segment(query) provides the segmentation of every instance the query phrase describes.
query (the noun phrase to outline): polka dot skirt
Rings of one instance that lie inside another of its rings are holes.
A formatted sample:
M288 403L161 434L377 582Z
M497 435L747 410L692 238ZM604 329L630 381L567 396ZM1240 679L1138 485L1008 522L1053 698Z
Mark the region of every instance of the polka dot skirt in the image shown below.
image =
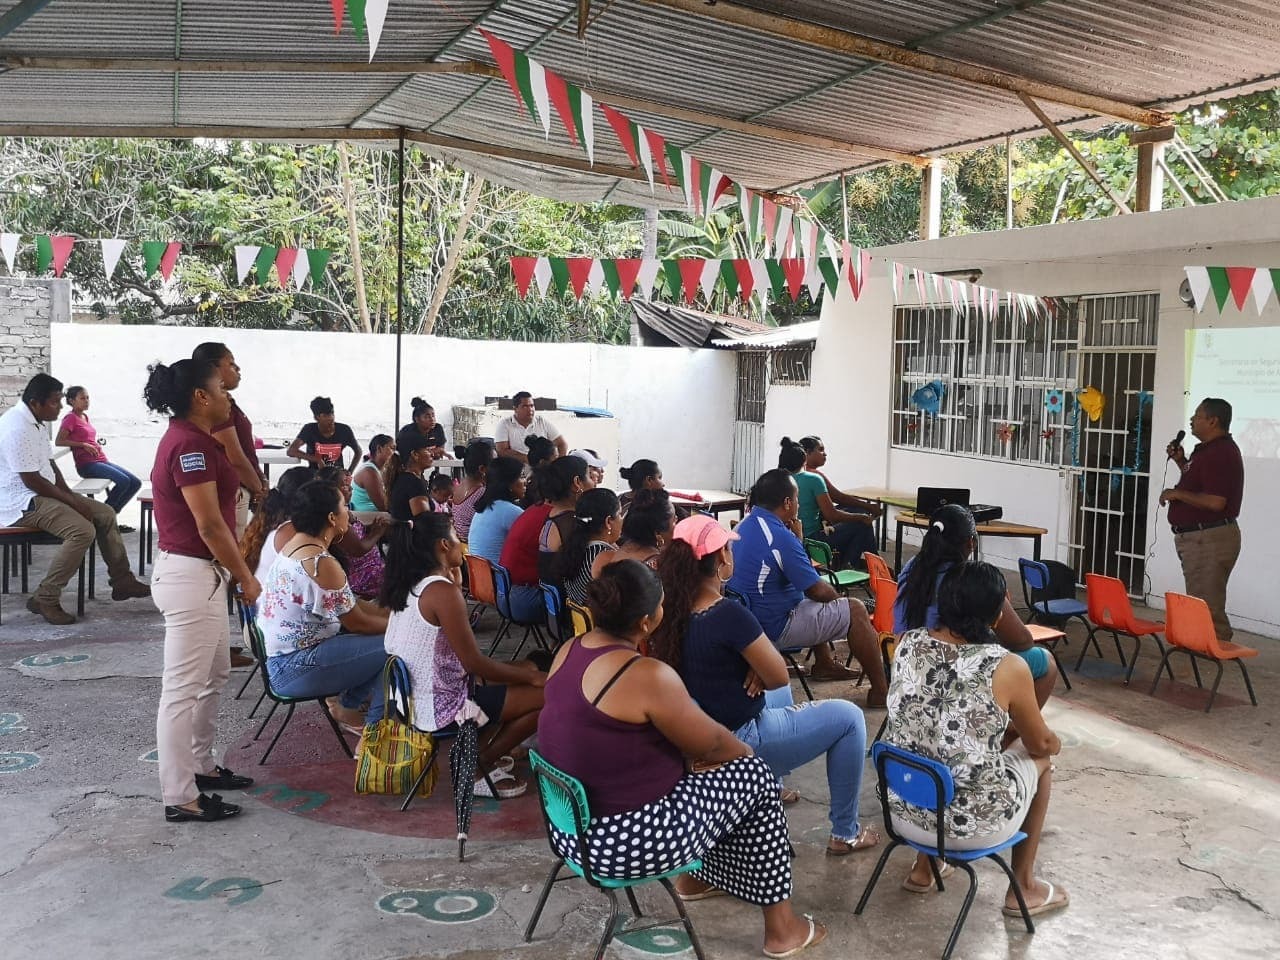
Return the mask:
M695 859L703 860L703 869L694 876L747 902L764 906L786 900L791 896L791 861L793 854L787 835L787 823L779 798L777 781L766 762L755 756L737 759L713 770L685 775L667 796L633 811L593 819L586 839L595 874L612 879L639 879L665 873ZM561 857L576 860L578 847L570 836L552 828L552 845Z

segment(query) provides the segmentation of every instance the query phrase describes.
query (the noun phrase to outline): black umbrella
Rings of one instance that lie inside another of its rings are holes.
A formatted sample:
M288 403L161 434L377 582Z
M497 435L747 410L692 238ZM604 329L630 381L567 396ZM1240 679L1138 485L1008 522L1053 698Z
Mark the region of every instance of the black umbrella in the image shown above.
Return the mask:
M478 766L478 722L474 719L468 719L459 724L458 733L450 751L450 770L454 796L460 862L464 860L465 845L470 827L476 774Z

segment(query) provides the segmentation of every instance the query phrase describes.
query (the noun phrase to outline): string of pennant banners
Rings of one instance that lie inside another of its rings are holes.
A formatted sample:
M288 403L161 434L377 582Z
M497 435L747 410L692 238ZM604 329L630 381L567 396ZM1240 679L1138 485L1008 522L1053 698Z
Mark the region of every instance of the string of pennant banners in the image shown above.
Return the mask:
M1215 304L1219 313L1223 312L1228 302L1233 302L1237 310L1243 311L1247 302L1252 299L1258 314L1262 313L1273 294L1280 302L1280 268L1251 267L1185 266L1185 271L1197 312L1201 312L1209 302Z
M243 283L252 269L258 284L267 285L273 268L280 286L286 290L291 283L299 291L309 278L322 278L327 268L332 251L320 248L282 247L266 245L235 245L234 252L238 283ZM61 277L76 244L100 247L103 274L107 280L111 279L130 241L119 238L85 239L63 234L46 234L33 237L37 275L52 270L54 276ZM165 281L169 280L184 247L181 241L142 241L141 246L145 275L149 277L158 271ZM0 255L9 273L13 273L22 238L18 233L0 232Z

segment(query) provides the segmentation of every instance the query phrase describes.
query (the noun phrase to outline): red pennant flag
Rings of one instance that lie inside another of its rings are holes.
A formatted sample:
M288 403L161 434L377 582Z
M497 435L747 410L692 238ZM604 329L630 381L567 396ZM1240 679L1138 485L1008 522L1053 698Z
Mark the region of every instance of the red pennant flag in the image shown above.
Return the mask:
M340 34L345 15L346 0L330 0L335 22L335 35Z
M682 280L686 303L692 304L695 300L699 287L702 273L706 261L701 258L682 258L677 261Z
M702 165L699 159L695 156L690 155L689 160L690 175L685 186L686 195L687 199L691 199L695 216L701 216L703 211L702 180Z
M732 263L739 282L739 292L744 303L749 300L754 290L755 277L751 269L750 261L746 259L734 259Z
M783 258L779 261L783 271L788 288L794 301L797 300L803 287L806 270L806 265L803 260L792 258Z
M639 159L630 121L623 115L615 109L601 102L599 106L621 144L629 157L632 166L639 166Z
M512 256L510 260L512 272L520 298L525 299L537 265L538 258L532 257Z
M594 258L586 257L577 257L573 258L566 258L565 262L568 270L571 283L576 297L580 299L584 291L592 267L594 262Z
M634 291L643 261L637 258L623 258L615 260L619 281L619 289L623 300L629 300Z
M560 75L549 69L545 69L545 78L548 96L568 133L571 143L576 147L578 142L575 125L566 82Z
M479 30L485 38L496 63L501 71L518 104L521 114L525 111L524 100L520 89L515 66L515 51L511 46L487 30Z
M1238 310L1242 310L1252 286L1256 268L1252 267L1226 267L1225 271L1228 279L1231 292Z
M281 247L277 252L275 263L278 281L282 288L286 287L291 276L298 254L298 248Z
M52 235L50 239L52 254L52 264L55 276L60 277L74 245L75 237L68 235Z
M764 232L766 243L766 247L772 247L776 228L776 224L778 212L778 206L767 198L762 198L763 215L764 225Z
M645 127L643 131L649 145L651 153L658 166L664 183L669 190L671 186L667 165L665 142L664 137Z
M713 207L719 202L720 198L731 191L735 185L732 179L716 170L713 176L713 184L712 196L709 202L709 207ZM748 211L743 210L742 217L744 221L747 219ZM717 176L718 180L714 179Z
M178 242L169 242L160 260L159 269L164 280L169 280L182 248L182 243Z

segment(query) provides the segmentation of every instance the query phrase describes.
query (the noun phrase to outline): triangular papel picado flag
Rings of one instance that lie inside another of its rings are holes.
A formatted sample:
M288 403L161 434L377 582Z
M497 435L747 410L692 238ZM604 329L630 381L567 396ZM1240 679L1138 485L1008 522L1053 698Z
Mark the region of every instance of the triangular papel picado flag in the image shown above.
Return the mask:
M524 300L527 296L528 292L538 260L536 257L512 256L510 262L513 276L519 296Z
M265 286L269 278L271 269L275 262L278 248L271 245L263 245L259 249L255 262L255 270L258 284Z
M18 233L0 233L0 257L3 257L8 272L12 273L20 238Z

